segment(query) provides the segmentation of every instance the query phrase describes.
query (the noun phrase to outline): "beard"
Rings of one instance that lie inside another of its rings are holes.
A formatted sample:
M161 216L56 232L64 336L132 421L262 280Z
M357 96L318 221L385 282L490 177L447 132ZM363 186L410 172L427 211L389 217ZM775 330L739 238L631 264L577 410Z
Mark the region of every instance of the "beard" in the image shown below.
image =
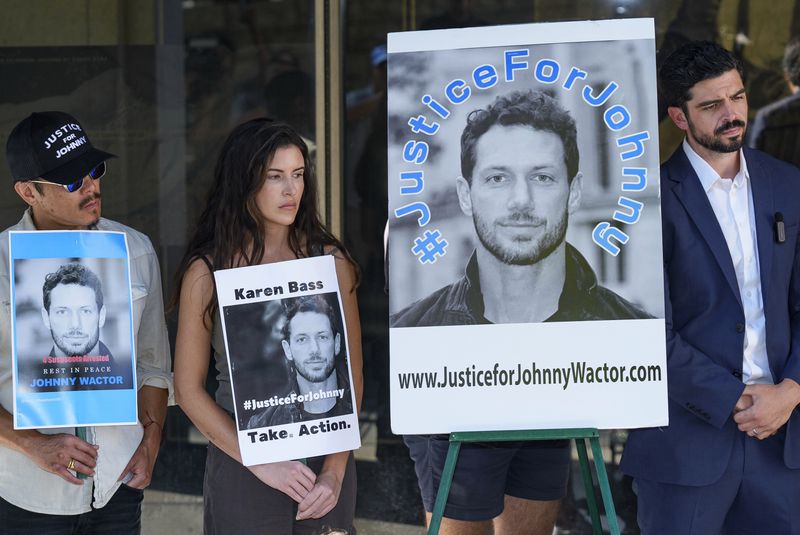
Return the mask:
M502 262L509 265L532 265L551 255L565 239L568 221L568 217L566 207L557 223L551 230L546 230L546 220L521 212L517 212L498 220L490 222L483 219L479 216L478 211L473 211L473 220L478 238L485 249ZM524 222L545 227L545 233L537 238L511 238L512 244L503 243L498 235L497 226L504 222Z
M334 359L332 358L325 361L325 365L323 369L319 370L314 369L310 369L311 367L306 365L307 360L300 363L295 361L295 367L298 374L308 381L314 383L319 383L325 381L331 374L334 368ZM321 360L317 360L312 357L308 360L312 360L312 364L317 364Z
M56 346L67 356L81 356L88 355L90 350L98 343L99 337L99 329L96 329L93 334L88 335L87 343L78 346L66 340L69 337L86 336L85 332L78 330L71 330L61 336L57 335L51 331L52 337Z
M692 122L687 116L687 122L692 136L697 142L701 146L711 151L721 153L730 153L738 151L743 145L746 122L739 120L728 121L714 131L713 135L705 135L697 132ZM743 130L741 136L734 139L726 138L722 137L722 132L734 127L741 127Z
M95 200L100 200L102 197L101 193L95 192L94 194L81 201L79 205L79 209L83 209L86 205ZM88 225L89 229L90 228L96 227L100 220L100 216L98 214L98 218Z

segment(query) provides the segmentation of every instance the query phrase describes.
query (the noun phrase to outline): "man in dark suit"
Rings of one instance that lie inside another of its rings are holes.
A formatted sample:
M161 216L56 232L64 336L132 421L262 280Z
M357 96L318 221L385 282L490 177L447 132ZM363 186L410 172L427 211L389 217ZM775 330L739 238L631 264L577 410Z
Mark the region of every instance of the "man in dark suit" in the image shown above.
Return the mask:
M794 39L787 44L782 62L785 80L791 94L761 109L757 114L748 134L748 146L764 151L775 157L800 166L800 92L800 39Z
M711 42L694 42L681 47L665 60L658 75L671 119L687 136L683 143L661 169L661 181L668 364L669 427L632 431L623 457L622 469L633 477L638 499L638 520L644 535L663 534L799 533L800 523L800 419L795 409L800 401L800 247L798 241L800 170L755 150L742 149L747 117L747 102L738 61L726 50Z

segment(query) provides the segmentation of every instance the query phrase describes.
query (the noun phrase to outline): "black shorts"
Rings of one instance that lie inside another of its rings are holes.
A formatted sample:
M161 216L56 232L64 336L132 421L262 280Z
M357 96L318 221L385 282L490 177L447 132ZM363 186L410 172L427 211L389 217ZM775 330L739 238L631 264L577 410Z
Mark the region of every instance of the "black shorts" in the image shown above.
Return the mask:
M569 473L570 459L570 442L566 440L549 441L475 443L463 443L460 449L453 481L444 513L445 517L459 520L474 521L493 519L503 511L505 495L531 500L546 501L561 499L565 496ZM414 463L425 510L431 513L434 505L449 446L448 435L405 435L404 439Z

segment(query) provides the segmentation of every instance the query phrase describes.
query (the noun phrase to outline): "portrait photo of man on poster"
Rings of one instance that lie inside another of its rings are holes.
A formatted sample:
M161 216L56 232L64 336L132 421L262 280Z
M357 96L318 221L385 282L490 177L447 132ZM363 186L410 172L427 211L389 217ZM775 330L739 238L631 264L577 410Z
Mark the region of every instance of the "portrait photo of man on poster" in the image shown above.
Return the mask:
M390 137L390 245L390 327L419 327L461 325L660 318L664 310L658 272L659 241L648 238L658 227L657 194L654 180L620 190L620 185L657 172L657 154L641 135L627 146L613 128L621 116L626 122L625 132L649 132L649 95L631 92L655 74L647 58L650 44L646 40L575 42L503 47L438 49L392 54L389 63L389 132L406 132L410 135ZM593 241L593 230L605 220L627 235L613 255ZM628 163L620 156L638 143L644 154ZM423 226L441 239L441 248L418 229ZM607 61L623 55L631 61Z
M311 295L226 307L225 312L231 356L234 397L239 411L239 429L252 429L352 414L353 408L343 330L337 293ZM261 348L252 345L252 337L243 335L245 329L252 334L258 331L265 333L261 338ZM253 318L264 326L260 329L252 329Z
M93 355L106 355L113 361L110 350L99 338L101 328L105 323L107 310L103 302L102 283L93 271L78 263L74 263L60 266L57 272L48 274L43 285L43 297L42 318L55 343L50 353L50 357L63 357Z
M652 20L571 22L396 33L388 37L388 261L391 418L393 433L418 436L457 431L563 428L588 424L602 428L661 424L666 421L663 270L661 235L657 101ZM548 411L498 413L493 407L546 404ZM633 396L641 403L624 413L616 409ZM653 370L641 382L635 372Z
M18 375L18 389L29 392L42 392L84 390L113 390L133 388L133 370L131 362L131 344L129 335L130 313L125 260L104 258L96 259L15 259L16 295L16 325L27 324L30 328L16 330L26 335L17 337Z
M518 90L498 96L489 106L471 111L461 135L461 173L456 180L456 191L460 211L471 218L478 241L466 265L465 274L455 282L434 292L393 315L390 323L394 327L559 321L630 319L650 317L644 310L599 284L594 271L582 254L566 240L568 218L581 207L583 176L579 169L579 153L576 124L571 114L555 98L540 90Z

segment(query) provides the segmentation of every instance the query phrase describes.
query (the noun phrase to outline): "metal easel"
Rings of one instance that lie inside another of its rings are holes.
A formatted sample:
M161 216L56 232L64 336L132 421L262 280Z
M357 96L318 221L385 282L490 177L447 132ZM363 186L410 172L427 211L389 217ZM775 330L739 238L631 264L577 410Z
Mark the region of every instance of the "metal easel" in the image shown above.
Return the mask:
M427 535L438 535L447 498L449 494L460 449L462 443L478 442L526 441L571 439L575 441L579 459L582 477L586 491L587 502L591 517L595 535L602 535L603 531L599 512L595 498L593 481L585 442L588 438L591 447L597 477L611 535L620 535L620 530L617 519L609 482L599 441L599 431L594 428L579 428L575 429L469 432L455 432L450 434L448 452Z

